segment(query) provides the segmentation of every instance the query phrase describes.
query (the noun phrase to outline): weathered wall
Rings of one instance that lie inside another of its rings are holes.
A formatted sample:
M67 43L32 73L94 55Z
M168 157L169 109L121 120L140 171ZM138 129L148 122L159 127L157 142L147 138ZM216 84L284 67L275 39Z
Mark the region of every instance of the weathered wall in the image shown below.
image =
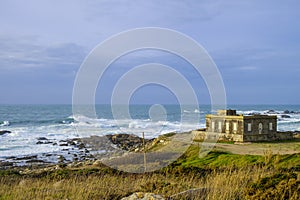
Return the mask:
M216 141L214 140L219 139L219 133L212 132L202 131L192 131L192 139L195 141L204 141L204 139Z
M277 116L258 115L253 115L255 116L244 116L244 125L245 123L244 129L244 133L246 134L275 134L277 131ZM249 132L247 129L247 124L250 123L252 124L252 130ZM262 128L261 133L259 131L259 126L260 122L262 124ZM269 128L270 123L272 123L272 130L270 130L270 126Z
M288 134L277 133L277 116L259 115L248 116L238 115L229 115L225 116L219 115L206 115L206 131L214 133L218 133L220 140L235 141L243 142L254 141L267 141L287 139L292 139L293 137L292 135ZM234 130L234 124L237 124L237 131ZM248 126L249 122L251 125L251 130L248 130ZM211 126L214 121L214 127ZM219 123L222 123L220 128Z
M206 118L206 127L207 131L211 132L224 133L243 134L244 129L243 116L239 115L233 116L225 116L211 115L207 115ZM237 129L235 132L233 128L235 122L237 125ZM227 131L226 127L226 123L229 123L229 128ZM219 123L221 123L221 129L219 129ZM214 127L212 127L212 123L214 122Z
M275 135L275 140L289 140L295 138L293 136L293 132L277 132Z

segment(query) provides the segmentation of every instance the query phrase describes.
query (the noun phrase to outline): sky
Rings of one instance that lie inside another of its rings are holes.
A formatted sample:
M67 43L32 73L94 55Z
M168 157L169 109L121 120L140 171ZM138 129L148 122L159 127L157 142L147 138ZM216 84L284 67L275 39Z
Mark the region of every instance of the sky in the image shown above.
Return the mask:
M29 0L25 1L17 0L0 0L0 104L71 104L74 81L77 73L82 63L94 47L111 36L130 29L146 27L158 27L176 30L192 38L204 47L214 61L220 72L225 86L228 104L300 104L300 95L299 91L300 81L300 2L296 0L279 1L273 0L253 0L249 1L231 0L218 0L214 1L204 0L185 1L179 0L153 1L139 0L113 0L87 1L81 0L49 1ZM175 68L189 80L200 102L206 104L211 102L203 77L196 76L190 64L172 54L155 50L146 50L138 52L133 52L120 58L113 63L99 83L96 93L96 103L109 103L114 85L126 71L137 65L153 62L161 63ZM155 85L145 85L137 90L132 96L132 103L177 103L176 96L168 88Z

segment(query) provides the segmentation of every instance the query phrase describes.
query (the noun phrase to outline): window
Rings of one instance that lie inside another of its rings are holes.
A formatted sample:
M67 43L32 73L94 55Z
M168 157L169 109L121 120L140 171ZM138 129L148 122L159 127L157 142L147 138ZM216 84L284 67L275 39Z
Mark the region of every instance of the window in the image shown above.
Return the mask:
M218 122L218 128L219 132L222 132L222 122Z
M226 131L229 131L230 127L230 126L229 122L226 122Z
M269 130L272 131L273 129L273 124L271 123L269 123Z
M263 124L261 123L259 123L259 128L258 126L259 134L262 134L263 126Z
M235 123L237 122L233 123L233 131L235 131L236 133L237 129L237 123Z
M211 126L212 132L214 132L215 128L215 122L213 120Z
M248 122L247 128L248 126L248 132L251 132L252 131L252 127L250 126L253 124L249 123Z

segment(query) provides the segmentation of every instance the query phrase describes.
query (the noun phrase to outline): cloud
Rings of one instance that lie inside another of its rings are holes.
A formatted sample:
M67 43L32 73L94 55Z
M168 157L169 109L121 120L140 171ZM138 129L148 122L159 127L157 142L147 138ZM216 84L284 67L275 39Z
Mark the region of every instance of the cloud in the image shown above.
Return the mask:
M259 69L257 67L253 66L242 66L237 68L238 70L249 71L253 71Z
M86 20L104 24L108 27L111 28L117 25L122 27L126 26L129 28L134 28L131 26L165 26L163 25L176 26L179 24L193 23L195 21L204 21L211 20L221 12L222 8L220 1L210 1L206 0L198 1L182 1L178 0L170 1L161 1L157 0L151 1L142 1L134 0L130 1L106 0L104 1L89 1L84 8L85 12Z
M211 52L212 57L217 64L218 67L224 71L228 71L232 74L232 70L254 70L261 69L270 70L270 68L274 69L274 67L278 66L276 59L284 57L283 51L265 47L241 47L235 46L237 47L233 47L226 49L221 49Z
M179 1L161 1L157 0L149 1L128 0L120 1L113 0L67 1L55 2L48 0L43 1L31 0L24 2L12 0L10 1L0 1L0 71L1 90L9 94L15 92L22 99L23 88L27 85L27 92L33 95L27 98L29 103L37 90L39 93L43 88L35 90L31 88L44 86L46 91L61 92L53 100L59 101L61 94L70 89L74 78L74 74L88 52L100 42L114 34L133 28L149 26L156 26L174 29L184 33L193 38L205 47L218 66L230 91L237 91L231 95L232 99L239 98L239 93L244 91L243 84L250 88L245 98L255 94L262 86L275 87L296 87L299 83L298 75L299 67L300 38L299 3L288 1L284 3L271 1L239 1L233 0L223 1L195 0ZM193 81L197 77L193 70L185 68L186 63L166 54L146 52L145 54L137 53L116 61L118 65L111 71L113 79L131 66L155 61L159 63L166 64L182 70L184 75ZM292 91L286 101L300 99ZM272 99L279 92L272 89L267 89L272 92L266 98ZM62 91L62 84L69 84L69 88ZM248 80L255 80L250 86ZM112 78L108 77L108 82L111 83ZM192 81L193 86L199 84ZM265 81L267 76L271 81ZM286 94L292 90L285 90ZM274 81L279 79L284 81Z
M25 36L16 38L2 35L0 38L0 67L2 70L6 69L6 70L31 68L52 67L54 68L58 66L74 66L78 67L81 63L86 54L85 48L81 46L74 43L66 43L54 44L50 45L40 44L37 37L31 36Z

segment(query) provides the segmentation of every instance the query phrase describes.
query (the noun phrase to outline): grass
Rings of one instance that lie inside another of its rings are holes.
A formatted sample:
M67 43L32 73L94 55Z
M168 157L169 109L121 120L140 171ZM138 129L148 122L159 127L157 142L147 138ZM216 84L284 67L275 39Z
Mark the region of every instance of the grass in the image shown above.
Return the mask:
M198 146L194 145L192 145L188 150L177 162L184 166L207 167L212 169L226 167L224 168L233 167L245 167L253 165L258 165L263 163L264 161L264 157L255 155L239 155L226 152L217 151L213 151L203 158L199 158L198 155L199 150Z
M18 169L14 170L0 170L0 199L93 199L120 199L135 192L151 192L175 199L201 199L202 196L206 199L300 199L300 154L282 155L273 155L271 151L266 151L264 155L241 155L218 151L213 151L203 158L198 158L199 148L197 145L192 145L179 159L170 165L158 171L141 174L135 174L122 172L103 166L102 164L86 165L82 167L74 168L64 167L66 168L27 171Z

